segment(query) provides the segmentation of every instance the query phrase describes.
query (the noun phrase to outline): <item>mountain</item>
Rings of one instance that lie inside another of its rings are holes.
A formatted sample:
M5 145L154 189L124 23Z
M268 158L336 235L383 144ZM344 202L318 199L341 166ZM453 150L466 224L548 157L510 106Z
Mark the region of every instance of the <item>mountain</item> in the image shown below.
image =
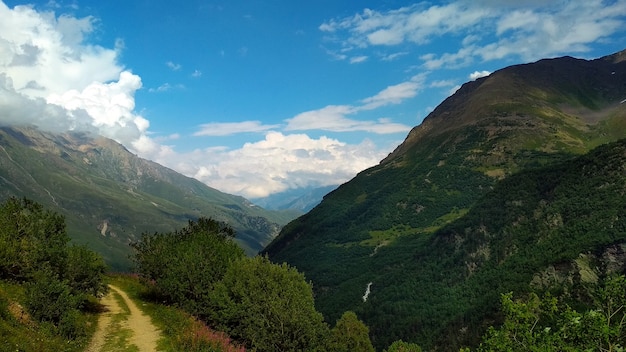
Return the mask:
M606 161L602 149L595 154L584 155L594 148L626 137L626 50L594 61L563 57L508 67L466 84L439 105L420 125L413 128L403 143L378 165L364 171L326 196L319 206L287 225L264 251L273 261L293 264L313 282L318 309L333 323L345 310L353 310L368 324L373 342L381 348L398 339L418 343L427 349L456 350L461 346L474 343L494 316L500 293L529 291L531 280L552 268L570 267L580 253L603 253L625 241L622 220L624 190L614 176L620 172L623 179L623 142ZM591 175L583 172L596 162L609 171ZM507 192L514 189L516 194L507 199ZM596 209L607 210L602 214L595 214ZM536 244L549 238L543 247ZM606 183L608 192L599 188Z
M116 270L127 270L130 264L128 258L130 251L128 243L138 239L141 233L168 232L186 225L188 220L204 216L228 223L236 230L237 240L249 254L257 253L277 234L283 224L293 218L290 214L264 210L241 197L223 193L156 163L138 157L113 140L78 132L58 134L45 132L29 127L0 127L0 200L11 196L24 197L34 200L66 216L69 236L76 242L85 244L103 255L108 264Z
M307 212L319 204L325 195L337 188L337 184L332 186L303 188L290 190L283 192L273 194L267 197L255 199L252 200L254 203L266 209L275 210L291 210L297 214L294 218Z

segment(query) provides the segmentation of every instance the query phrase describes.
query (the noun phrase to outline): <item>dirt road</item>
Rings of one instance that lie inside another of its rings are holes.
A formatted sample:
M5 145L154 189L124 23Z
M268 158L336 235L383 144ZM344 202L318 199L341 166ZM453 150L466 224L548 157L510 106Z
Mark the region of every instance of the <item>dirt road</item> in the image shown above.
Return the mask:
M145 351L150 352L157 351L157 342L161 336L159 331L152 323L149 317L139 310L135 303L128 297L126 293L117 287L109 285L110 290L106 296L102 298L101 303L107 307L107 311L100 316L97 329L89 346L85 352L97 352L122 351L129 349L133 346L141 352ZM124 305L120 305L119 298L123 301Z

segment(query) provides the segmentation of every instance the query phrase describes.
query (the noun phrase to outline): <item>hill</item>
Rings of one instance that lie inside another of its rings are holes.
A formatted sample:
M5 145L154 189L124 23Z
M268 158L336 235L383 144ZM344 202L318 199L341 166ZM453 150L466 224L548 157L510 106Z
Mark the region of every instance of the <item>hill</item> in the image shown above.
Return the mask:
M576 207L583 198L567 198L571 196L595 195L598 190L584 187L618 181L599 171L596 175L582 174L585 165L601 155L577 158L598 146L626 137L626 52L622 52L599 59L587 60L564 57L504 68L486 77L466 84L442 103L418 126L413 129L402 144L378 165L363 172L325 197L318 207L287 225L265 250L272 260L294 265L313 281L318 309L332 322L345 310L354 310L370 326L373 342L380 348L400 338L431 348L454 350L463 345L473 343L492 317L500 292L529 290L533 276L576 259L579 253L602 253L604 247L624 240L615 231L601 235L604 227L596 228L598 213L590 216L584 226L561 213L543 212L552 199L548 184L539 192L536 187L563 171L569 173L551 185L556 188L578 190L559 194L558 202ZM514 204L522 203L526 219L506 206L502 196L515 185L519 195L533 195L527 204L524 199L506 199ZM607 192L609 212L623 208L623 193ZM550 244L562 244L564 248L536 246L537 240L548 237L549 215L556 225L550 234ZM598 197L592 197L572 214L603 208ZM519 233L510 230L523 221L527 227ZM521 234L536 233L538 238L526 237ZM523 266L523 275L514 270ZM614 165L603 164L608 171ZM531 264L525 263L526 253ZM531 171L548 167L558 168Z
M236 230L237 240L249 254L257 253L271 240L291 217L286 213L267 211L238 196L223 193L156 163L137 157L118 143L106 138L78 132L54 134L27 127L1 127L0 132L0 199L4 200L11 196L30 198L65 216L69 235L76 243L83 243L102 254L108 264L115 270L128 270L129 241L138 240L140 233L167 232L184 226L188 220L204 216L228 223Z

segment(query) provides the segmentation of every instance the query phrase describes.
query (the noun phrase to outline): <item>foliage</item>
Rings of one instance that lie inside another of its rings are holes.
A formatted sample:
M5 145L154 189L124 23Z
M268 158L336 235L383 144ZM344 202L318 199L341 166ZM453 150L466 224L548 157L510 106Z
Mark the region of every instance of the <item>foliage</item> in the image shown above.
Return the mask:
M576 311L564 304L559 304L556 298L549 296L541 299L533 293L526 300L512 300L512 293L502 294L502 310L505 317L502 327L496 328L491 327L486 334L478 350L483 351L505 350L510 351L621 351L626 344L626 280L623 276L614 276L607 279L594 296L595 304L594 308L581 313Z
M253 258L244 258L228 268L222 280L216 285L215 290L211 295L213 307L210 318L214 325L244 343L247 347L263 351L286 351L313 350L320 347L321 342L328 334L328 329L323 320L322 315L315 310L311 286L297 270L285 264L273 264L266 257L258 256Z
M405 342L401 340L397 340L392 343L384 352L422 352L422 350L419 345L412 343Z
M228 226L207 218L201 218L196 221L190 221L186 227L170 233L143 234L141 240L131 244L135 251L134 260L139 274L144 278L152 282L157 294L161 296L169 302L178 304L193 314L204 316L208 315L207 298L214 286L222 277L231 263L244 256L243 250L233 241L234 231Z
M46 210L39 204L27 199L10 198L0 206L0 278L23 280L27 279L43 265L47 266L57 275L62 272L67 257L66 246L69 239L65 231L64 217L52 211Z
M126 292L130 298L139 303L143 311L151 317L152 321L160 330L163 336L158 343L159 351L170 352L242 352L246 350L224 332L219 332L210 328L202 321L177 307L162 304L154 301L153 289L136 275L124 275L118 274L110 277L111 283Z
M339 352L349 352L353 351L358 352L371 352L375 351L369 337L369 329L363 322L359 320L354 312L350 311L345 311L330 332L329 344L329 350Z
M107 290L102 277L106 269L101 257L84 247L67 247L69 239L65 231L64 217L50 210L46 210L39 204L27 199L10 198L0 206L0 279L23 283L25 288L23 302L33 319L44 324L51 324L54 334L59 334L70 340L80 339L87 334L84 315L80 311L85 301Z
M624 172L626 144L624 140L598 147L587 155L575 157L526 151L516 157L527 162L543 160L532 168L509 176L498 182L490 183L473 172L472 148L478 148L470 139L481 140L479 132L475 130L465 135L449 134L440 139L425 138L415 151L415 161L408 152L402 164L384 164L362 173L327 196L320 206L288 225L267 251L272 260L290 262L314 282L317 307L328 321L336 320L345 309L353 310L370 328L370 336L375 347L382 350L398 339L417 343L425 349L457 350L462 345L475 346L497 312L500 294L511 291L521 294L530 293L532 280L548 267L571 267L570 279L542 287L555 292L580 289L581 279L572 263L583 253L589 253L596 258L590 267L599 269L598 275L606 268L602 254L607 247L626 243L626 217L621 215L626 207ZM447 156L444 163L439 163L439 150L450 140L463 140ZM364 289L370 281L376 289L365 302L361 299ZM382 240L372 241L372 234L379 236Z
M102 257L96 253L83 246L69 246L67 254L67 267L66 265L64 276L73 292L76 294L84 294L93 296L97 296L102 293L106 292L108 289L103 279L104 276L107 271L107 267Z

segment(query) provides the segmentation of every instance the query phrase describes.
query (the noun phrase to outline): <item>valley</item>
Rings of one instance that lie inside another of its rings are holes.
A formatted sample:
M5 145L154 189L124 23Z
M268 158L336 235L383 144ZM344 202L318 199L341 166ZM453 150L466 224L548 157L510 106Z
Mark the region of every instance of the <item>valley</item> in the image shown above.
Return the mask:
M593 60L561 57L508 67L466 84L439 105L382 161L342 185L308 189L303 196L290 191L255 201L275 210L267 210L244 198L222 192L135 155L113 140L81 132L51 133L28 126L0 127L0 196L9 199L30 198L63 215L72 243L85 245L101 255L110 272L137 270L143 280L126 284L163 303L180 308L203 322L195 325L186 319L185 328L204 332L209 321L236 338L233 346L229 337L214 335L228 348L248 347L271 350L274 343L291 348L342 346L352 343L342 340L344 324L353 327L365 341L366 350L383 350L406 343L428 350L455 351L503 342L492 337L508 331L503 322L519 319L505 309L521 309L551 297L561 302L559 314L580 314L581 320L603 304L596 299L626 272L626 115L626 54L622 52ZM114 287L103 302L114 308L100 323L125 332L124 319L136 319L130 325L150 325L128 302L127 318L113 303L128 301ZM165 337L176 343L210 343L178 330ZM293 331L274 328L286 318L309 335L306 339L296 339ZM97 330L91 350L107 350L102 330ZM21 289L8 280L10 302L19 300ZM11 266L5 263L4 277L12 278ZM163 313L156 302L145 303L153 310ZM297 310L293 305L296 297L304 302ZM149 350L162 337L151 337ZM576 345L577 341L562 340L563 346ZM546 312L536 309L532 313L538 317ZM121 345L140 345L127 339ZM268 318L258 310L275 314ZM35 279L24 273L24 281Z

